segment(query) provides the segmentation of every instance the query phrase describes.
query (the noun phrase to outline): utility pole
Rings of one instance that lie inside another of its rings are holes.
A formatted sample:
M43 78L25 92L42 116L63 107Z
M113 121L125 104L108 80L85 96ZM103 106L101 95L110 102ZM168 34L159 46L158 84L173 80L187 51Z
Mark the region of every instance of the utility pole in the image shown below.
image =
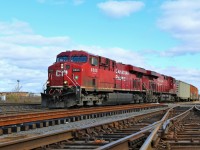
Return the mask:
M20 92L20 88L21 90L22 86L20 86L20 80L17 80L17 84L14 89L13 91L16 92Z
M19 86L20 80L17 80L17 88L16 92L19 92L20 91L20 87Z

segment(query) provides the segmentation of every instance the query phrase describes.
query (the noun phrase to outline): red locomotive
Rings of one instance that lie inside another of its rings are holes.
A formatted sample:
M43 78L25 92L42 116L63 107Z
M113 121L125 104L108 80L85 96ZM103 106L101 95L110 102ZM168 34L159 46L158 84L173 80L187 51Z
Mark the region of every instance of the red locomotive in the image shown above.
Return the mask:
M148 70L130 65L119 63L111 59L100 56L94 55L84 51L72 50L74 51L69 51L63 52L57 55L56 62L48 68L48 78L46 90L42 94L42 106L52 108L65 108L73 106L98 105L110 105L132 103L145 103L154 102L169 101L173 101L177 100L177 87L176 80L172 77L164 75ZM193 93L195 93L194 90L195 87L193 87ZM197 93L198 95L198 90L196 87ZM195 98L194 94L191 95Z

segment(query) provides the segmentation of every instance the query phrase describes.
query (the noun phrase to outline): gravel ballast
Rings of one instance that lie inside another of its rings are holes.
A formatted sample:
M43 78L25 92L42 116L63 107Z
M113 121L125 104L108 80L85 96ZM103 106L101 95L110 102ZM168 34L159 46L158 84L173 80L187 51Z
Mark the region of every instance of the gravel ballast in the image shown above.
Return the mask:
M63 131L77 129L84 128L100 124L107 123L114 121L130 118L138 115L145 114L156 111L160 110L164 110L168 108L166 107L164 108L160 108L143 110L138 112L133 112L124 114L120 114L116 115L102 117L91 119L84 120L73 122L67 122L64 124L63 124L52 126L41 128L39 128L27 131L23 131L15 133L4 135L0 136L0 138L1 140L5 138L12 138L16 137L17 139L26 137L30 137L36 135L43 135L50 134Z

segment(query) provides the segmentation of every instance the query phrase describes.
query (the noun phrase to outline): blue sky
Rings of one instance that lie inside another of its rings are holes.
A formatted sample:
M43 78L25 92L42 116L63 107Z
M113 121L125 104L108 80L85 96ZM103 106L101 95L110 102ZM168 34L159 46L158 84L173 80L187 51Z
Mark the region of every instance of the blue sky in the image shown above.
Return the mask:
M2 1L0 7L0 66L0 91L11 91L14 89L18 79L19 79L22 86L22 91L34 92L38 93L42 91L42 87L47 79L47 67L54 62L56 54L67 49L82 49L98 55L103 55L116 60L159 72L193 84L200 88L199 78L200 70L200 66L198 61L200 57L200 0L167 0L163 1L157 0L66 0L19 0L17 1Z

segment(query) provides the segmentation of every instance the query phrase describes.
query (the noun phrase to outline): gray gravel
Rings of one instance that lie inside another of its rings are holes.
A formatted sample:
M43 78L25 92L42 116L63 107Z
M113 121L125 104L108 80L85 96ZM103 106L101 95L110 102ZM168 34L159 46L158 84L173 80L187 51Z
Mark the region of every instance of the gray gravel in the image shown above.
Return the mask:
M111 116L107 116L93 119L81 120L82 121L71 122L64 124L63 124L52 126L41 128L39 128L27 131L22 131L17 133L7 134L9 135L4 135L0 136L0 139L4 138L17 137L23 137L29 135L27 136L42 135L49 134L53 133L58 132L69 130L82 128L87 127L104 123L109 123L107 122L115 121L132 117L142 114L144 114L149 113L154 111L163 110L167 108L167 107L163 108L151 109L141 111L139 112L135 112L123 114L115 115Z

